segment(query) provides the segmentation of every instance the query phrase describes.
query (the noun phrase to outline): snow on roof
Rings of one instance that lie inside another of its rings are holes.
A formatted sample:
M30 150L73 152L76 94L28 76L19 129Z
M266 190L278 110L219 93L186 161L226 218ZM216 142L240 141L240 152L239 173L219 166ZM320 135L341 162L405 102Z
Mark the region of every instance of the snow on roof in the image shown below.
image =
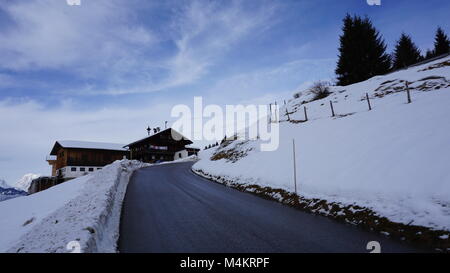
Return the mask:
M68 140L60 140L56 142L63 147L66 148L78 148L91 149L112 150L116 150L125 151L128 149L123 148L124 144L113 143L95 142L80 141Z
M171 128L168 128L152 135L150 135L138 140L124 146L126 147L130 147L130 146L141 142L148 139L154 138L158 135L162 134L170 130L171 136L176 139L184 140L192 143L193 142L186 137L182 135L182 134Z

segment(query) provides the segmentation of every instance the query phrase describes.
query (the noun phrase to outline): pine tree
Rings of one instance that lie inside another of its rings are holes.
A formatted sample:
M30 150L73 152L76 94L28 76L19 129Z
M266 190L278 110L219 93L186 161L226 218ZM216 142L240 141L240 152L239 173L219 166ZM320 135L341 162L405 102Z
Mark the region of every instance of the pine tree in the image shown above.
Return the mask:
M433 50L428 49L426 52L425 59L427 60L433 58L435 55Z
M370 19L357 16L351 16L347 14L343 21L342 34L340 37L339 58L335 72L337 75L338 85L347 85L365 80L371 77L389 72L391 64L390 56L386 52L386 46L380 34L374 27Z
M397 42L394 53L393 69L398 69L406 67L416 63L420 61L422 57L421 56L420 51L417 47L413 42L410 36L409 36L404 33L402 33L401 37Z
M450 53L450 41L448 37L440 27L438 27L435 37L435 42L434 47L435 45L434 51L434 55L437 56L448 53Z

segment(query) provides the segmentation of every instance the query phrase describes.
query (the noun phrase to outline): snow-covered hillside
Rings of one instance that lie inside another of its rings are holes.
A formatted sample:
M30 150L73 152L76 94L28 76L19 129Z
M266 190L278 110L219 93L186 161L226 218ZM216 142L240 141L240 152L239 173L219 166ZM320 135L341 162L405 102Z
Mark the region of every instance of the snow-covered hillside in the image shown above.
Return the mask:
M245 185L259 185L294 192L292 149L292 138L296 141L298 194L306 198L315 198L345 205L352 204L367 208L394 222L427 227L438 230L450 230L450 56L432 62L383 76L378 76L363 82L343 87L331 87L332 94L321 100L311 101L313 95L307 91L301 92L287 102L286 108L280 108L280 147L275 152L260 152L260 140L239 140L200 153L201 160L192 168L209 176ZM412 103L406 104L405 80L410 83ZM367 91L373 109L369 111L365 97ZM336 116L331 118L330 99L333 103ZM304 105L307 109L308 121L304 122Z
M20 179L16 182L15 187L24 191L28 191L32 181L33 180L41 176L42 175L38 174L28 173L30 174L26 174Z
M66 245L72 241L78 242L82 252L114 252L117 243L121 205L129 178L133 170L148 165L137 161L121 160L113 163L94 173L63 183L41 192L5 201L0 203L0 252L69 252Z

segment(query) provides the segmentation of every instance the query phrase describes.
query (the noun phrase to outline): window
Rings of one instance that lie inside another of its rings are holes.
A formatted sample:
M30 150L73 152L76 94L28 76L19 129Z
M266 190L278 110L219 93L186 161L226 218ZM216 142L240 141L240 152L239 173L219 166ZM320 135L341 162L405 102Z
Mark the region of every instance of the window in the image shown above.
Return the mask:
M77 171L76 170L76 167L72 167L71 170L73 172Z
M86 168L82 167L81 166L80 171L84 172L86 170L84 169Z
M97 168L97 170L101 170L103 168Z
M94 170L94 168L89 168L89 172L93 172Z

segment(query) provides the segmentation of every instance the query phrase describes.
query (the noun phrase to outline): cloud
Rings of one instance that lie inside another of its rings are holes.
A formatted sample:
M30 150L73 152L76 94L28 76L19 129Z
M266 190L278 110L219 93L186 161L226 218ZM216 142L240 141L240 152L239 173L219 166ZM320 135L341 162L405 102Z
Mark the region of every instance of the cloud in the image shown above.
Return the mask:
M287 99L291 98L293 94L310 86L313 81L322 80L331 80L333 76L332 71L336 60L332 58L326 58L322 59L301 59L285 62L274 66L259 68L253 71L237 73L228 77L224 77L217 81L207 92L212 100L219 101L231 101L235 103L242 101L241 103L250 103L265 104L273 102L276 100Z
M154 38L150 30L144 28L135 22L130 22L130 7L116 0L105 0L87 1L81 6L68 6L64 1L42 0L34 1L17 1L0 4L2 11L6 13L11 22L9 26L2 29L0 39L0 49L3 53L1 67L16 70L74 68L82 70L94 64L106 67L114 62L112 55L115 59L126 58L133 54L128 49L152 42Z
M192 1L188 7L184 7L176 13L178 20L175 21L173 29L178 33L178 37L174 39L178 49L176 54L168 63L171 68L171 72L169 81L177 84L189 83L195 80L207 72L206 69L213 65L216 60L224 55L227 51L231 47L240 40L250 35L254 36L261 33L271 26L271 18L277 8L272 5L263 2L261 6L254 11L245 10L241 1L232 1L229 5L224 7L217 2L210 2Z
M82 6L68 6L65 1L45 0L11 2L0 4L0 9L7 14L10 24L0 29L0 50L3 54L0 68L16 71L33 71L60 70L80 80L81 85L65 89L56 88L51 91L55 94L62 93L76 95L104 94L108 95L153 92L193 83L205 76L218 60L224 57L229 50L241 40L259 34L270 26L270 20L276 9L274 5L263 2L256 8L251 9L245 6L245 1L232 1L224 5L218 2L208 1L170 2L166 5L162 3L150 5L142 1L100 0L83 2ZM159 11L169 18L162 23L150 16L144 20L138 16L143 9L146 13ZM96 79L101 79L101 85Z

